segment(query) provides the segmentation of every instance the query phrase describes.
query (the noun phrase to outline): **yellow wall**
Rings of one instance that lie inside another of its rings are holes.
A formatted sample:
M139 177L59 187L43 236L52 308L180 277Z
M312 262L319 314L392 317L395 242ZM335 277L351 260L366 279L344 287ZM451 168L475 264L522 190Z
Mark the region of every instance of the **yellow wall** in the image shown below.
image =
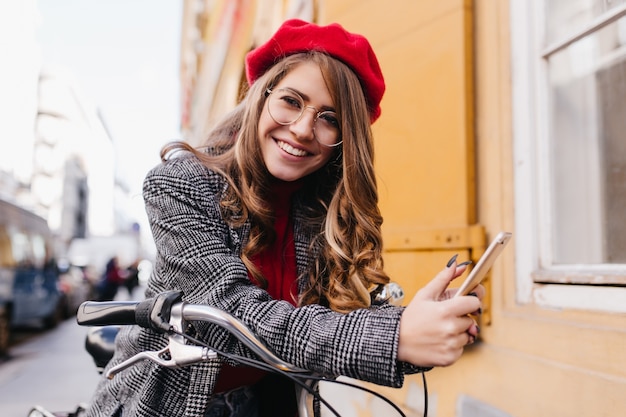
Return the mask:
M380 205L385 218L383 227L388 271L412 294L425 283L457 252L462 260L477 256L484 243L481 228L470 227L476 223L474 196L473 120L472 69L472 14L463 0L441 0L436 2L414 1L390 2L364 1L325 2L321 10L320 23L339 22L349 30L364 34L372 42L385 76L387 91L382 103L383 115L373 126L376 139L376 161L380 192Z
M320 22L339 21L348 29L363 33L372 41L387 80L382 117L374 126L377 142L377 168L380 176L381 206L385 218L386 266L391 275L411 293L434 274L457 249L438 244L438 239L475 224L485 228L487 240L501 229L514 231L514 220L509 15L508 2L499 0L381 1L325 1ZM463 396L469 396L514 417L622 416L626 411L626 323L624 316L580 311L551 311L532 305L518 305L515 296L514 240L494 268L490 285L490 321L482 325L482 342L468 349L459 362L450 367L436 369L427 374L433 414L439 417L459 416L458 408ZM421 389L421 380L412 376L403 389L391 393L399 403L416 403L409 397ZM468 248L480 246L479 231L467 244ZM460 259L477 255L460 251Z

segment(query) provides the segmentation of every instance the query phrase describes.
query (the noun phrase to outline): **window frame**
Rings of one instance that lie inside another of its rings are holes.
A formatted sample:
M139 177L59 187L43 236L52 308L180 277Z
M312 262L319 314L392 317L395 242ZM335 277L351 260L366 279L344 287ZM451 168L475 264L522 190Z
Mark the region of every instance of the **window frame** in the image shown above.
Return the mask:
M524 304L533 303L547 308L568 309L578 309L626 313L626 288L617 286L626 284L626 266L602 264L594 265L545 265L550 259L550 205L548 181L540 181L541 178L549 178L549 98L547 57L625 15L626 4L601 16L581 31L546 47L543 43L545 34L543 12L546 0L530 0L526 2L510 2L512 101L512 126L514 161L514 179L517 301Z

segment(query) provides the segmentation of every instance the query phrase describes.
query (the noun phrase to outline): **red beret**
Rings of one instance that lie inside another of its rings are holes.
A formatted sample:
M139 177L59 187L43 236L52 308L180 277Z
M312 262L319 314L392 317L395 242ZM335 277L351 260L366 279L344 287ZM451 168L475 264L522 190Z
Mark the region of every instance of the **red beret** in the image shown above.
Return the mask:
M265 43L247 54L245 59L246 65L246 74L249 85L253 84L263 73L281 59L292 54L313 50L321 51L343 62L351 68L359 79L365 94L369 109L371 124L379 117L381 112L380 104L385 88L384 80L379 64L372 48L367 39L361 35L350 33L337 23L333 24L322 26L296 19L292 19L284 22L273 36Z

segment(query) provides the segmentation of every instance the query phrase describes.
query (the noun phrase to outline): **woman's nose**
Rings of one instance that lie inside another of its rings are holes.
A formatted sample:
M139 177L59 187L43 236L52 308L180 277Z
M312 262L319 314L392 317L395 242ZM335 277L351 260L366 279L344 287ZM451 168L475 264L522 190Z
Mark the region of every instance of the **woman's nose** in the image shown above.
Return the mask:
M314 123L317 113L313 108L305 108L305 110L299 119L292 123L290 126L291 131L295 134L300 138L310 140L314 139Z

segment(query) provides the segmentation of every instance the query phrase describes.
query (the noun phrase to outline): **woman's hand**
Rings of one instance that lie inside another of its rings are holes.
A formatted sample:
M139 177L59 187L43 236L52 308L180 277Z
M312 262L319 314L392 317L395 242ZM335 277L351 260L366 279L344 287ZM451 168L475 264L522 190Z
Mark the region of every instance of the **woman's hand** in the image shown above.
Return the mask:
M475 321L470 315L481 312L481 301L485 292L484 287L480 286L474 289L471 296L452 298L457 289L448 289L449 284L466 270L466 265L457 267L456 261L438 273L433 280L418 292L411 301L403 313L400 322L400 333L398 353L398 359L421 367L440 366L449 366L459 359L466 345L474 342L478 335L479 329Z

